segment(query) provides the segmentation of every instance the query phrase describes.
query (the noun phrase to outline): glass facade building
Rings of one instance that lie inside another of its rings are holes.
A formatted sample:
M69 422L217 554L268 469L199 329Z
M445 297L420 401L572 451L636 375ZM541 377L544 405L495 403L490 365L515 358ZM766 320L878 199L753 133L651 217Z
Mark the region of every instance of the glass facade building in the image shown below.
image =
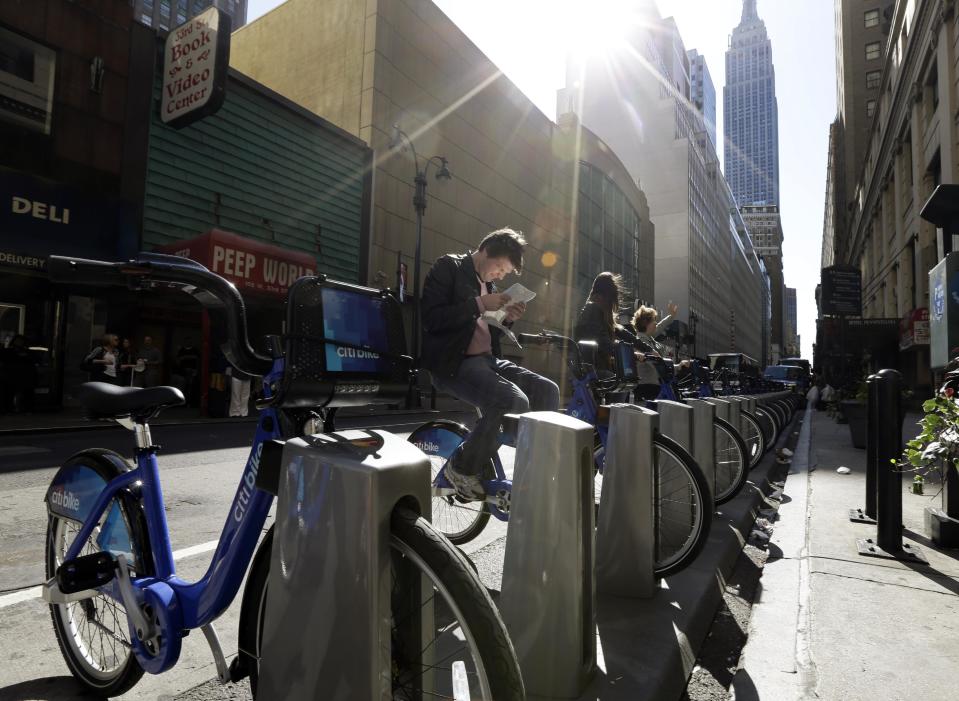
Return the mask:
M726 57L726 82L723 93L724 101L724 148L726 177L739 205L759 203L779 204L778 110L775 88L775 76L770 42L765 25L756 12L756 0L745 0L741 22L733 31Z
M576 283L580 298L584 300L588 297L594 277L599 271L609 271L621 274L628 297L653 303L652 267L652 240L645 242L650 250L644 251L641 233L642 218L616 183L597 167L581 160L579 180L578 233ZM648 272L643 267L651 268Z
M214 5L232 17L232 29L234 30L246 24L248 0L132 0L131 4L134 9L134 18L147 26L155 27L164 31L183 23L188 19Z

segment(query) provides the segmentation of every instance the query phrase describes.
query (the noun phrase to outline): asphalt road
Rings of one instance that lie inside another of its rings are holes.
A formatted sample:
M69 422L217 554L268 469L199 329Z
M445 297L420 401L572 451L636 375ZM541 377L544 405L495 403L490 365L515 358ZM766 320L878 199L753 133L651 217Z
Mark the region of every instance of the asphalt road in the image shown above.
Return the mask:
M47 606L38 598L38 587L44 579L43 552L47 518L42 498L59 462L84 447L108 447L127 456L132 455L132 435L119 429L0 437L0 701L82 699L57 646ZM170 534L179 577L192 581L204 574L243 470L254 425L233 424L154 427L153 440L163 446L160 463ZM171 699L215 677L214 661L202 634L196 631L184 640L182 656L176 668L158 676L147 675L123 699ZM482 560L503 561L489 552L504 547L506 526L493 519L482 536L463 549L468 553L484 549ZM215 624L228 661L235 655L240 596ZM403 436L420 422L417 416L396 416L386 428ZM511 475L513 455L503 454ZM234 689L223 698L230 698L235 692L245 696L245 689Z

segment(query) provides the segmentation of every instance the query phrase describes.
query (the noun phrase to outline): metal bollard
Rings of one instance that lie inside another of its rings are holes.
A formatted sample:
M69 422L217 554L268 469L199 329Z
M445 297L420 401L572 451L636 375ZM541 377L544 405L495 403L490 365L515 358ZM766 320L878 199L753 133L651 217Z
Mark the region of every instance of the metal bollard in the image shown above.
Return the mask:
M727 421L734 426L741 426L741 419L742 401L740 397L732 396L724 397L729 403L729 417Z
M601 500L596 531L596 582L598 594L645 599L654 595L656 588L654 569L655 563L654 518L652 503L654 466L653 440L659 421L658 413L642 407L625 404L618 404L611 407Z
M596 668L594 553L594 525L593 470L594 426L557 412L532 412L520 416L508 532L505 551L500 610L512 639L529 695L575 699L583 692Z
M697 399L686 400L687 405L693 408L693 437L691 453L703 472L710 487L715 495L716 471L715 436L714 419L716 415L716 407L711 403Z
M902 425L900 413L900 372L886 368L877 374L875 384L878 396L876 453L877 469L877 536L875 542L871 539L861 539L856 542L861 555L916 561L927 563L926 558L917 547L902 542L902 474L898 466L892 463L901 457L902 441Z
M730 405L731 403L728 398L706 398L702 400L711 404L715 407L716 416L730 423Z
M258 697L266 699L391 699L391 583L390 524L392 511L399 500L413 496L428 517L430 508L430 471L427 457L406 440L385 431L355 430L290 439L283 449L264 628ZM432 606L423 606L414 630L432 630ZM425 651L423 664L432 664L431 652ZM410 586L423 586L418 577Z
M877 481L879 428L879 398L878 375L873 374L868 376L866 380L867 390L867 437L865 483L865 508L850 509L849 514L850 521L861 523L876 524Z

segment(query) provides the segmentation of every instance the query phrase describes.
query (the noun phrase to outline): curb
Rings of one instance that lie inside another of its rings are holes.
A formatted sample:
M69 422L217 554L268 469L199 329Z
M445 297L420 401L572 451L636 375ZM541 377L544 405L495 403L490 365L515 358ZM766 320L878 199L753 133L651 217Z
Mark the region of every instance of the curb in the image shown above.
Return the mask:
M118 429L122 427L110 420L87 420L79 419L74 423L51 426L20 427L8 429L0 429L0 439L10 436L33 435L73 432ZM348 413L338 415L338 420L348 423L356 419L374 419L394 417L452 415L464 413L464 410L454 409L445 410L415 409L400 409L371 413ZM236 424L249 424L256 423L258 419L256 413L246 417L202 418L204 417L165 420L161 419L149 422L151 427L209 425Z

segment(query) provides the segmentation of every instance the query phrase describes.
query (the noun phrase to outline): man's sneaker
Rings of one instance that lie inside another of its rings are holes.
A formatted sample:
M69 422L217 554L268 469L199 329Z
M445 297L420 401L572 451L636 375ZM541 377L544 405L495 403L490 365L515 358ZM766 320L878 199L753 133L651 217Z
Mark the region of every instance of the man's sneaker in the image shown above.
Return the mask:
M451 456L445 468L445 477L456 490L458 496L463 499L469 501L485 501L486 493L478 476L459 472L453 467L457 465L458 459L461 455L461 450L457 449Z

